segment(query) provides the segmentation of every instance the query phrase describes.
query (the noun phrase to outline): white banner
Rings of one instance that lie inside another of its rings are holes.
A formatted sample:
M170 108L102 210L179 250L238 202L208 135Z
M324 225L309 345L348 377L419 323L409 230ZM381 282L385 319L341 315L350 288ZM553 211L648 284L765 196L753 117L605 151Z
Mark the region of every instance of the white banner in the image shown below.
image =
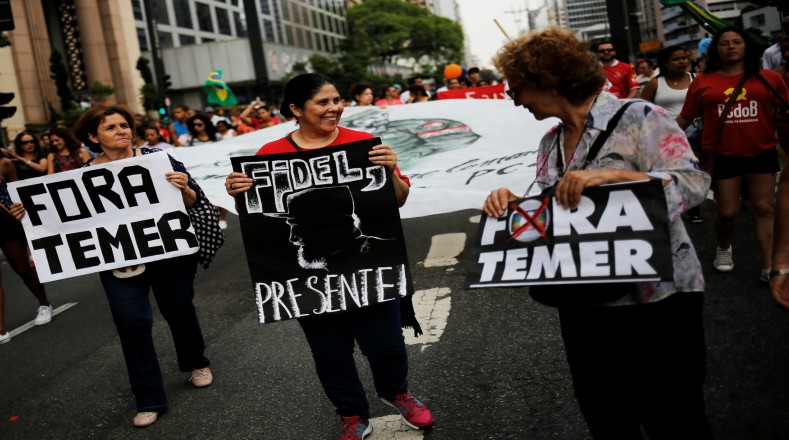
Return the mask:
M537 121L526 109L514 107L511 100L446 100L384 108L354 107L345 109L340 125L379 136L398 153L400 169L411 178L412 186L408 201L400 211L401 217L410 218L450 212L471 208L480 208L491 189L507 186L517 193L525 190L534 178L536 154L540 139L558 120ZM179 158L199 183L214 204L235 212L234 200L225 192L224 180L232 170L229 157L255 154L262 145L285 136L297 128L293 121L213 144L177 150Z
M7 184L13 201L23 203L27 212L22 221L40 280L46 282L178 256L192 254L198 252L198 244L179 190L166 180L165 173L173 170L166 152L147 155Z

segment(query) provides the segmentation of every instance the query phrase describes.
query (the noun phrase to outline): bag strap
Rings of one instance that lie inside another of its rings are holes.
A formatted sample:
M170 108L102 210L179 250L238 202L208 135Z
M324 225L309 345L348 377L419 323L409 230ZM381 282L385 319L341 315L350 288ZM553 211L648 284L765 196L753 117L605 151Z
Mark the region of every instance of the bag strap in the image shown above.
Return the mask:
M720 140L726 119L732 107L749 76L746 71L738 82L732 93L729 97L719 118L714 134L712 146L713 152Z
M756 72L756 76L773 94L785 107L789 107L789 101L777 91L773 85L768 81L764 77L760 72Z
M599 134L590 148L587 154L586 160L583 169L593 160L594 160L605 142L606 142L611 133L617 126L621 118L629 106L633 104L636 101L628 101L617 111L609 121L606 127L606 130Z

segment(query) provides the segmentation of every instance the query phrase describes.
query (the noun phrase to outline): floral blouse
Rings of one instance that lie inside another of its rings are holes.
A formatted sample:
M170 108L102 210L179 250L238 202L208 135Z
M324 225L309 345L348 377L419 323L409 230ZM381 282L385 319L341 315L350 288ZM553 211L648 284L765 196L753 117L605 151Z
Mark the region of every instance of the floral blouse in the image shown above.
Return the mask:
M671 181L664 188L667 203L674 275L674 281L639 283L638 293L629 295L605 305L627 305L656 302L678 292L704 291L704 281L701 266L692 243L680 216L688 208L699 205L705 199L710 183L710 176L698 168L698 161L692 152L684 133L664 109L648 102L638 100L628 108L595 159L587 165L586 169L609 168L644 172L651 177ZM590 109L585 125L585 130L571 158L567 160L567 171L580 170L583 166L589 149L598 135L605 130L610 119L625 102L606 92L601 92ZM560 179L555 145L562 145L562 132L560 124L548 132L541 141L536 162L537 183L543 188L553 185Z

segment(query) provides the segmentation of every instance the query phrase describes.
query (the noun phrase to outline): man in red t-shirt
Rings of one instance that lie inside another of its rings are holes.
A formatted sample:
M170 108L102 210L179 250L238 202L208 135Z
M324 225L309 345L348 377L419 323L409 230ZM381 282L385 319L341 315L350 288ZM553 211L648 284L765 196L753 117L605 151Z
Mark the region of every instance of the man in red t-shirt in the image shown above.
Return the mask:
M602 89L613 94L618 98L623 99L631 99L637 97L639 86L634 69L629 64L620 62L615 58L616 54L616 50L611 42L607 40L601 40L596 45L596 52L608 80Z

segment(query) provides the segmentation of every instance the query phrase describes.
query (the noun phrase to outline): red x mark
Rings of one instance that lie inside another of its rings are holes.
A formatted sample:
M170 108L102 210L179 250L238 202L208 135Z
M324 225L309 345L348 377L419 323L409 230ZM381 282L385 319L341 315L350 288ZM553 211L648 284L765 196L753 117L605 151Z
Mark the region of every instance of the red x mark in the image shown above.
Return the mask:
M519 204L514 203L510 205L510 208L519 213L524 219L526 223L513 233L508 240L514 239L532 226L537 230L544 239L547 239L546 235L547 233L546 229L536 221L547 207L550 199L549 197L545 197L539 208L535 210L534 215L531 215L520 208Z

